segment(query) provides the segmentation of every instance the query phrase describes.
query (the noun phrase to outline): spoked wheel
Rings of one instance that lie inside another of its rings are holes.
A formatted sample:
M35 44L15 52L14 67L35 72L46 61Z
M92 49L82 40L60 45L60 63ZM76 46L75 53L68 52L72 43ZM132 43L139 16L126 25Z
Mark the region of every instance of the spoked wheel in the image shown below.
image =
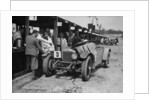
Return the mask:
M54 70L53 65L55 61L51 56L52 55L49 55L43 59L43 72L46 76L47 77L53 74L54 72Z
M89 55L85 61L83 61L82 66L81 73L83 82L84 81L88 81L90 77L91 72L93 64L92 60L90 56Z
M102 63L103 63L105 68L106 68L110 67L108 66L110 58L110 54L111 52L109 50L107 57L107 59L102 61Z

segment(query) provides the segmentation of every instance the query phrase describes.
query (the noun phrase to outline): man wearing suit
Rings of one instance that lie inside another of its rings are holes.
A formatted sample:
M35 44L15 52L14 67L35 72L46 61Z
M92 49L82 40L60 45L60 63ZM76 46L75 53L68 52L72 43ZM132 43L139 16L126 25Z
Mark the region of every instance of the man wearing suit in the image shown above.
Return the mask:
M33 79L36 79L37 78L35 72L37 68L38 70L38 61L39 49L42 53L43 52L41 47L39 43L39 41L36 37L38 36L38 31L34 30L33 31L30 35L29 34L26 38L26 49L25 53L27 56L27 63L28 69L30 65L31 67L31 69L33 73L33 77L34 75Z

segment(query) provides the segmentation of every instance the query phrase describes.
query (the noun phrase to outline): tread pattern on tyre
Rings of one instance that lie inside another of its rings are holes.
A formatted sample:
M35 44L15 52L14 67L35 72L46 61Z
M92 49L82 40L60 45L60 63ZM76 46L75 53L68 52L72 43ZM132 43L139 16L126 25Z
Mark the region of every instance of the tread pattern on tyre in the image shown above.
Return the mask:
M49 69L49 61L51 60L51 56L49 55L43 59L43 72L46 76L50 76L52 74L50 70Z
M82 66L80 67L82 67L81 72L83 82L84 81L88 81L90 76L87 77L87 68L88 66L87 65L89 60L91 60L91 57L89 55L86 60L82 62ZM89 72L89 74L90 74L90 73Z

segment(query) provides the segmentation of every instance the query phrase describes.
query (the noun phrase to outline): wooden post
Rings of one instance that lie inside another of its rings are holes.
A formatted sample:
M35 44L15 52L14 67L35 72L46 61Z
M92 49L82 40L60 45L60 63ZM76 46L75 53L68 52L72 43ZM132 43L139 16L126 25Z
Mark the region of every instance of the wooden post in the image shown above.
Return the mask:
M71 30L70 27L71 29L71 24L69 22L69 37L72 36L71 31Z
M29 16L25 16L25 41L26 43L26 38L28 34L29 36ZM29 63L26 58L25 62L26 60L26 70L24 71L29 71L30 67Z
M58 32L58 28L57 24L58 20L58 18L57 16L54 22L54 40L55 50L59 49L57 48L57 44Z
M79 28L77 26L76 32L78 38L79 36Z
M26 24L25 30L25 34L26 36L29 35L29 16L26 16L25 19L25 26Z

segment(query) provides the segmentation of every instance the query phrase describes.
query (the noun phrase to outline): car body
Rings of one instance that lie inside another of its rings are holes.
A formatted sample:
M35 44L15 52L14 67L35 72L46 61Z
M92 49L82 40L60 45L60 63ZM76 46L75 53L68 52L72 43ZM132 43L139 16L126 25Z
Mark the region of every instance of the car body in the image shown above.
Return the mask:
M87 41L83 41L85 42L80 42L73 46L73 47L65 49L61 51L54 51L54 52L47 55L43 60L43 70L46 76L48 76L57 72L58 71L62 70L69 71L81 72L82 80L84 81L88 81L90 77L92 70L94 70L96 65L103 63L103 64L106 68L108 63L109 63L110 54L111 50L108 48L100 47L96 47L95 43Z
M117 45L119 43L118 38L113 38L115 39L111 39L109 40L109 44L107 45Z
M105 38L104 41L104 45L109 45L110 41L109 38Z

